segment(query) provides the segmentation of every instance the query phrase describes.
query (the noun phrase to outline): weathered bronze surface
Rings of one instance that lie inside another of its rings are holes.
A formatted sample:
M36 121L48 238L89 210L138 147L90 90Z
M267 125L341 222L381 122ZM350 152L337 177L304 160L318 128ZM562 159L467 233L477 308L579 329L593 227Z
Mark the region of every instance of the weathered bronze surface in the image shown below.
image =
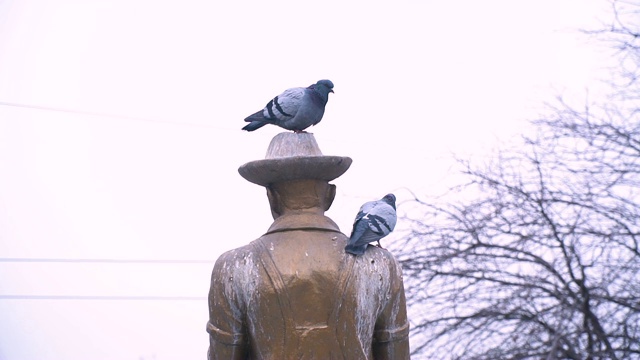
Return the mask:
M246 179L266 187L274 222L264 235L247 245L223 254L214 265L209 296L209 320L207 327L210 337L209 359L409 359L408 333L409 328L400 266L388 251L372 246L363 255L358 257L345 253L344 248L348 239L324 213L331 205L335 196L335 186L328 182L344 173L352 162L349 158L323 156L311 134L281 133L272 140L266 159L245 164L238 170Z

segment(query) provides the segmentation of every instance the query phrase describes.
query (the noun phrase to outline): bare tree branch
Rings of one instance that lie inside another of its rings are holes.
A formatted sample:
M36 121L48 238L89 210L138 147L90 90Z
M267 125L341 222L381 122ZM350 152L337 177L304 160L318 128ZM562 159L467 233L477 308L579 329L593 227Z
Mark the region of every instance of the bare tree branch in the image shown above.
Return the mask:
M403 267L412 322L413 355L430 359L640 359L640 94L637 74L640 67L640 21L630 22L631 17L640 15L639 3L617 0L611 2L615 15L607 29L588 33L611 40L621 59L617 75L622 81L612 81L611 97L576 108L559 97L547 116L533 122L538 132L525 138L519 147L500 151L486 165L459 160L466 182L452 188L448 196L427 201L413 194L421 215L414 212L405 220L413 224L405 242L397 247Z

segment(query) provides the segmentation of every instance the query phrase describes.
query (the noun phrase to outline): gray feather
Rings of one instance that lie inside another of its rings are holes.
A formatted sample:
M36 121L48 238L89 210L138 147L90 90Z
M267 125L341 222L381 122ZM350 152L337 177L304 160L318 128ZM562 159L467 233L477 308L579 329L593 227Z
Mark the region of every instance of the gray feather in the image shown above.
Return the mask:
M302 132L307 128L320 122L323 116L329 93L333 92L333 83L328 80L321 80L316 83L306 88L295 88L287 89L281 94L272 99L263 109L245 118L245 121L250 123L241 129L248 131L253 131L267 124L272 124L296 132Z
M397 220L395 205L395 196L392 194L388 194L380 200L365 203L360 209L355 219L352 232L345 251L355 255L362 255L369 243L378 241L392 232L395 227Z

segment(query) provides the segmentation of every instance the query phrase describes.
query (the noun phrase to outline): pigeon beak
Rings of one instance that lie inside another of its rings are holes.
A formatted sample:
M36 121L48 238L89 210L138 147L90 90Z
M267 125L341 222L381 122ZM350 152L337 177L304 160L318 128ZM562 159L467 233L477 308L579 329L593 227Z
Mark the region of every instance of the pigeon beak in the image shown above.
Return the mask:
M332 90L330 90L330 93L334 93L334 91Z

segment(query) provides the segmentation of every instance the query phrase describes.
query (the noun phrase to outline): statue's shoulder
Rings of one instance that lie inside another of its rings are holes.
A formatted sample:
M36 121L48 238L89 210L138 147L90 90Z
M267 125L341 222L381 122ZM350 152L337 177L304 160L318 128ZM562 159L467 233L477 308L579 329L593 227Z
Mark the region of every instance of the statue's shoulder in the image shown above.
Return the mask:
M255 241L254 241L246 245L227 251L218 257L214 268L221 269L230 269L242 267L249 265L254 263L258 256L259 248L255 245Z
M390 251L370 244L365 254L369 256L373 260L383 261L384 263L395 266L398 262L397 260Z
M400 263L393 255L390 251L371 245L370 244L365 253L359 257L361 262L365 264L366 267L376 270L386 269L392 276L402 276L402 267Z

